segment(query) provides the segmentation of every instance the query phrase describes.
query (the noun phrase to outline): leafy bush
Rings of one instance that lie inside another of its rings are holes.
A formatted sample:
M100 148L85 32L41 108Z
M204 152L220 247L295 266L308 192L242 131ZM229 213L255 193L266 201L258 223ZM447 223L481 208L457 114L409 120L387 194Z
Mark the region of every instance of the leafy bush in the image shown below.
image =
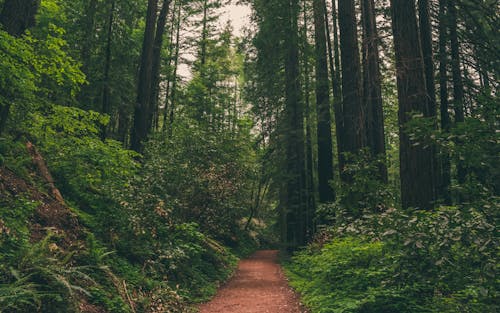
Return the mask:
M409 304L407 300L394 290L387 291L387 284L394 271L387 260L392 259L392 255L387 255L382 242L370 242L359 238L347 237L334 240L321 247L313 245L306 250L298 253L293 257L292 262L287 265L287 273L291 280L291 285L300 293L305 304L315 312L363 312L368 308L367 312L408 312Z
M479 208L467 207L444 207L432 212L418 210L407 212L391 209L379 214L364 214L362 218L343 217L338 225L330 229L306 250L297 254L288 267L293 286L302 293L306 304L317 312L493 312L499 309L497 303L499 297L496 278L498 273L496 262L499 251L499 243L494 224L498 219L498 201L492 198L487 205Z

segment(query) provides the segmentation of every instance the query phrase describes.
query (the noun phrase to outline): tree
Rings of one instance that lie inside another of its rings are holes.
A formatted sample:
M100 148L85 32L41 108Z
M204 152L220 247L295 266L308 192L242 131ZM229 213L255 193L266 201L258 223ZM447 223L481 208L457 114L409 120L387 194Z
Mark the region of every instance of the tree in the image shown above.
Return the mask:
M35 18L40 4L40 0L5 0L0 15L0 22L3 26L6 31L13 36L18 37L22 35L27 29L35 25Z
M142 46L141 61L139 71L137 91L137 100L134 112L134 123L131 135L131 149L141 153L144 140L146 139L151 127L150 113L151 111L150 104L151 96L153 56L155 31L156 15L158 0L148 0L148 4L146 16L146 25L144 33L144 37Z
M379 164L379 178L381 182L388 182L387 169L385 163L385 143L384 120L382 100L380 64L378 43L379 41L376 23L375 6L374 0L362 0L361 3L362 12L363 40L362 52L363 60L363 104L365 108L366 129L367 145L373 157L384 159Z
M150 106L151 110L150 115L150 119L157 121L159 112L158 111L158 106L160 82L161 58L161 53L163 46L164 36L171 0L164 0L157 20L156 31L154 42L152 67L151 88Z
M366 136L364 114L361 99L361 68L360 63L357 31L356 14L354 0L346 1L339 1L339 13L340 47L342 70L342 117L343 125L340 138L342 141L339 145L339 151L341 163L341 177L344 182L350 182L352 179L351 175L346 173L346 167L349 162L346 159L346 154L355 155L366 146Z
M459 123L463 123L465 119L464 114L464 91L460 63L460 51L457 29L457 10L454 1L447 1L448 7L449 35L450 39L451 55L452 80L453 82L453 105L455 121L455 124ZM464 184L466 177L466 170L463 164L460 160L457 160L457 179L460 184Z
M289 34L285 44L285 57L284 61L285 75L285 110L284 112L286 124L286 171L287 175L286 182L286 205L283 207L286 224L284 241L292 248L295 248L306 243L308 236L312 235L311 231L312 225L306 225L306 220L304 215L305 199L305 165L303 111L303 105L301 97L299 77L299 58L298 35L298 0L289 0L285 7L286 11L284 15L285 27L285 34Z
M449 133L451 125L450 118L448 111L448 73L447 69L448 63L447 45L448 37L448 24L446 10L447 0L439 0L439 77L440 118L440 122L441 130L444 134ZM439 189L439 194L442 197L445 204L451 205L451 194L449 189L451 185L451 170L450 157L448 153L442 151L441 160L441 175Z
M306 182L307 204L306 209L308 213L307 216L312 216L316 210L316 187L317 185L315 181L315 165L313 149L313 134L312 130L314 123L311 108L312 108L311 101L311 52L310 54L311 46L307 39L308 37L309 21L307 1L304 0L302 4L303 21L302 34L302 43L301 47L302 57L302 68L304 103L306 147Z
M313 0L314 21L315 55L315 71L316 79L315 83L316 97L317 121L318 166L318 181L319 201L323 203L335 201L335 193L333 189L330 185L330 182L333 178L332 132L331 127L331 114L329 92L327 53L325 27L325 4L324 0Z
M111 50L112 40L113 26L115 6L115 0L112 0L110 5L108 22L107 31L107 41L106 45L103 81L102 102L102 113L110 115L111 114L110 99L110 78L111 56ZM107 125L103 125L101 134L101 138L104 140L107 136Z
M412 114L421 114L425 117L433 117L433 113L429 112L428 95L425 83L424 63L418 32L415 5L415 1L408 1L392 0L391 5L393 34L396 59L397 81L399 108L398 116L400 128L400 169L402 206L406 208L413 207L424 209L432 207L435 200L435 170L433 166L434 152L432 148L424 143L411 139L407 125L412 118Z

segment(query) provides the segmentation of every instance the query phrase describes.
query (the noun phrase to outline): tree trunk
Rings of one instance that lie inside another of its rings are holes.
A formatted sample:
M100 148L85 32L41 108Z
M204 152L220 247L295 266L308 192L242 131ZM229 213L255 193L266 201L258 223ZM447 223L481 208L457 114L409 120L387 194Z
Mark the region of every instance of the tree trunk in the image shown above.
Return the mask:
M462 77L460 65L460 61L459 44L457 30L457 12L455 2L451 0L447 2L448 6L449 26L449 32L451 48L451 62L453 86L453 105L455 116L455 123L459 123L464 122L464 94ZM465 182L466 174L466 170L462 161L457 160L457 179L460 185Z
M338 21L336 4L336 0L332 0L332 13L333 35L333 50L335 70L331 73L332 77L333 101L335 117L335 123L337 144L338 166L339 174L342 175L342 171L344 164L344 158L341 151L345 151L345 147L343 145L345 141L343 134L344 125L341 80L341 72L340 55L338 29L337 25Z
M314 179L314 161L312 137L312 126L313 122L311 118L310 89L310 64L308 50L309 49L305 48L303 49L304 85L305 113L306 133L306 180L307 202L307 224L311 223L313 222L308 220L313 218L316 207L316 185ZM309 24L307 13L306 0L303 0L303 17L304 21L303 32L303 38L307 38L307 32Z
M298 0L290 0L285 15L285 19L287 26L284 33L287 34L285 62L285 117L287 122L286 143L287 184L286 189L286 195L287 199L285 208L286 212L286 241L288 246L292 249L305 244L307 239L309 225L305 225L304 212L305 170L304 145L303 110L300 93L299 68L298 27L297 23L298 11Z
M36 21L35 18L40 4L40 0L5 0L3 6L2 10L0 14L0 22L4 27L5 31L6 31L11 35L17 37L21 36L27 29L35 25Z
M148 4L145 30L142 48L141 58L138 81L138 89L137 100L135 108L133 126L131 136L131 149L142 153L143 143L147 137L150 130L148 120L151 108L150 107L152 67L155 30L156 15L158 0L148 0Z
M342 67L342 85L343 105L342 112L343 126L341 130L341 136L342 142L338 147L342 149L339 153L344 154L341 158L342 165L342 170L341 177L344 182L350 182L353 177L345 172L346 160L345 161L345 153L356 154L366 145L366 140L364 116L361 100L361 72L359 54L357 30L356 15L354 0L341 0L339 3L339 18L340 44Z
M447 43L448 37L447 33L448 19L446 12L446 5L447 0L439 0L439 74L440 96L440 115L441 131L444 133L449 133L451 124L448 109L448 75L447 68L448 64ZM439 188L439 194L447 206L452 204L450 191L451 181L451 170L450 157L447 152L442 152L440 157L441 161L441 174Z
M87 7L85 12L84 33L84 42L82 42L81 56L82 60L82 72L87 74L90 66L91 51L93 43L93 38L95 34L95 18L97 10L97 0L90 0Z
M162 6L158 19L156 29L156 33L154 42L152 68L152 78L150 106L152 109L150 115L150 119L153 121L157 121L158 111L159 83L160 84L161 56L161 52L163 44L165 28L166 28L166 23L169 11L170 0L164 0ZM155 123L154 127L156 128L159 126Z
M432 31L430 17L429 0L418 0L419 30L424 68L428 101L427 102L426 117L435 118L437 113L436 104L436 90L434 80L435 75L434 64L434 60L432 48ZM432 143L430 147L432 150L432 167L434 175L433 174L434 184L436 191L436 197L439 197L439 182L440 178L437 154L437 147Z
M45 182L46 183L52 197L65 206L65 202L59 190L55 185L55 182L47 166L45 161L34 145L29 141L26 143L26 147L30 156L31 156L33 164L36 166L38 172Z
M176 34L176 42L174 59L174 63L172 89L171 93L169 111L168 136L171 137L173 133L173 124L174 120L175 106L177 87L177 73L179 57L180 45L180 27L181 13L182 7L180 2L177 15Z
M401 195L403 208L415 207L423 209L432 208L435 198L434 174L432 165L433 155L433 150L424 144L411 140L405 125L410 121L412 112L428 116L428 98L425 83L424 64L418 32L415 7L415 0L391 0L392 24L396 59L397 81L399 108L398 114L400 129L400 163Z
M387 174L387 168L385 164L385 156L386 152L385 145L384 119L381 86L381 77L379 65L378 32L377 32L374 0L361 0L362 9L363 35L363 99L365 108L367 144L373 157L384 159L383 162L379 163L379 178L381 182L387 183L388 179Z
M167 59L167 68L166 81L164 109L162 123L162 130L164 133L167 129L167 124L169 108L170 90L172 82L172 71L171 67L174 54L175 47L173 39L176 31L176 27L177 7L179 2L178 0L174 2L174 3L170 25L169 34L169 51ZM156 123L159 124L159 121ZM159 115L157 118L159 119Z
M107 31L107 40L105 54L104 73L102 97L102 113L106 114L110 116L110 124L111 122L111 116L110 93L110 79L111 57L111 51L112 39L113 25L115 6L115 0L112 0L111 2L108 20ZM104 140L107 138L107 133L109 126L109 122L108 125L103 125L101 131L101 139Z
M318 187L319 195L319 201L322 203L333 202L335 199L335 194L329 183L333 178L332 132L331 129L331 118L329 92L328 67L325 27L325 14L324 10L325 6L324 0L314 0L313 5L315 36L315 70L316 80L315 84L316 98L317 122L318 165L318 177L319 183Z

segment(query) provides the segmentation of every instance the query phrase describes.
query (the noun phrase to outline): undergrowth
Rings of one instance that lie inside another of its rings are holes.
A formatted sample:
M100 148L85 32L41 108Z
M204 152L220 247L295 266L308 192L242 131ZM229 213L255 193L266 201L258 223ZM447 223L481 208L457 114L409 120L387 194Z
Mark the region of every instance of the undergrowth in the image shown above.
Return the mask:
M44 193L44 185L36 175L23 143L27 140L32 140L44 157L66 201L82 226L83 238L69 238L64 235L66 229L47 229L41 226L46 236L40 240L33 240L30 228L34 221L34 215L39 203L29 200L30 195L15 195L0 188L0 309L1 313L34 312L69 312L90 311L150 313L156 312L177 313L191 312L194 304L207 300L215 294L217 287L233 273L239 256L249 253L257 247L257 241L251 236L241 234L242 244L234 244L237 240L224 242L224 236L234 238L227 230L218 232L218 236L208 235L215 225L198 224L207 221L187 218L181 214L186 204L170 195L178 186L167 188L170 171L163 178L160 174L165 170L152 149L143 156L122 148L120 143L110 140L102 141L99 137L101 126L108 121L97 113L55 105L46 108L44 112L34 112L28 133L18 138L7 137L0 141L1 164ZM214 205L226 206L230 210L229 204L215 202ZM194 175L206 175L202 172L193 174L192 179L199 179ZM230 231L243 233L237 227ZM182 165L172 164L169 168Z
M448 313L461 312L497 312L499 300L497 275L498 269L497 263L499 244L494 224L499 217L493 199L481 207L444 207L432 212L419 211L407 212L392 209L376 214L366 214L360 219L345 218L343 222L324 231L318 240L294 255L285 267L292 285L302 296L304 302L313 313L410 312Z

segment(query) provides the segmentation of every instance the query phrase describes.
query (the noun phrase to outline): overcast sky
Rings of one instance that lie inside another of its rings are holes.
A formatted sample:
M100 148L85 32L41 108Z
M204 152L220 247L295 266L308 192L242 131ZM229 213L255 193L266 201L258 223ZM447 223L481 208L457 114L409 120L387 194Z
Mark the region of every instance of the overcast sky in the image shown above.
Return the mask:
M249 25L249 18L251 11L250 7L243 5L236 5L232 4L227 6L223 10L224 14L221 17L221 25L224 25L227 20L230 20L234 28L234 35L238 36L242 35L241 31L242 27Z

